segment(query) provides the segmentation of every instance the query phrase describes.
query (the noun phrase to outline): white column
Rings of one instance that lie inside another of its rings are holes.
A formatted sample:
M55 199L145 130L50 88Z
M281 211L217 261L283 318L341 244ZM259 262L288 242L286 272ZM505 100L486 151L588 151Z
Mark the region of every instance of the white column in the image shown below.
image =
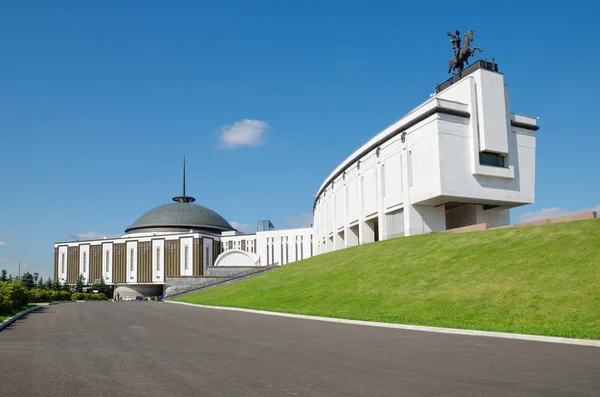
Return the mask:
M62 246L58 248L58 267L59 265L58 274L59 279L58 281L64 284L67 280L68 258L68 246Z
M137 241L129 241L126 245L126 283L137 283Z
M80 256L79 261L79 271L78 276L83 274L84 283L91 283L94 281L89 279L89 258L90 246L86 244L87 245L80 245L79 256Z
M153 274L152 281L155 283L161 283L165 281L164 277L165 271L164 272L165 264L165 255L164 240L152 240L152 276Z
M180 238L180 275L185 276L189 276L193 275L193 237Z
M112 261L113 253L113 242L107 243L102 244L102 273L105 283L112 283L112 273L113 259Z

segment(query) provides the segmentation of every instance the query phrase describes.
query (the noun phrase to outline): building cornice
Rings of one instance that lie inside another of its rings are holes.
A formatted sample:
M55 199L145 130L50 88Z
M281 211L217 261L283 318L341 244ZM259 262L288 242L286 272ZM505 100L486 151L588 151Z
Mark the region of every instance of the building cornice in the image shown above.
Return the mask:
M360 160L365 155L389 140L428 118L436 114L444 114L466 118L470 118L470 114L469 112L442 106L438 105L424 112L418 116L408 121L401 125L393 131L374 142L359 152L352 155L356 160ZM349 163L330 176L318 191L313 204L313 211L320 196L330 183L352 166L357 161L354 161Z

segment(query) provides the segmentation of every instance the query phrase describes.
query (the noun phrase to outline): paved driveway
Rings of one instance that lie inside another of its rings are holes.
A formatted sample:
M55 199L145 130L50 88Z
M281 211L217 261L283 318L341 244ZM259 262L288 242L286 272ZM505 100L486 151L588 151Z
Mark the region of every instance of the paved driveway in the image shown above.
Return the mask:
M162 396L510 396L600 396L600 348L377 328L198 308L157 302L86 302L48 306L16 322L0 334L0 396Z

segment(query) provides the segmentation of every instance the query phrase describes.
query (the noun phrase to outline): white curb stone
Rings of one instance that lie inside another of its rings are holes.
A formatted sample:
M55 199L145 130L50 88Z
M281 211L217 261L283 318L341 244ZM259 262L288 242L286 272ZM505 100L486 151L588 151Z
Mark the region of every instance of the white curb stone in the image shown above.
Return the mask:
M42 306L38 305L26 310L21 312L11 317L0 323L0 332L3 330L15 321L29 313L41 307Z

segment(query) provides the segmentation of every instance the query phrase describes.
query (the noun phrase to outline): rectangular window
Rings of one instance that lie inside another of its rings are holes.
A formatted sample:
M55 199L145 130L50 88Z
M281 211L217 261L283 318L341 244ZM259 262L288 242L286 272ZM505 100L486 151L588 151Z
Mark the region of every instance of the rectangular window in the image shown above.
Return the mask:
M479 156L480 158L480 164L483 165L499 167L505 167L505 157L502 155L496 153L486 152L480 152Z
M130 271L133 272L134 270L134 249L131 249L130 252Z
M187 270L188 270L189 264L189 246L185 246L184 249L184 269Z
M105 272L108 273L109 273L110 269L110 251L107 250L105 253Z
M65 274L65 253L63 252L61 256L61 273Z
M311 235L310 240L310 255L312 258L313 254L313 235Z
M161 263L161 248L159 247L157 247L156 254L156 270L159 271L160 271Z
M83 271L84 273L87 272L87 252L83 252Z
M300 236L300 260L303 260L303 236Z

